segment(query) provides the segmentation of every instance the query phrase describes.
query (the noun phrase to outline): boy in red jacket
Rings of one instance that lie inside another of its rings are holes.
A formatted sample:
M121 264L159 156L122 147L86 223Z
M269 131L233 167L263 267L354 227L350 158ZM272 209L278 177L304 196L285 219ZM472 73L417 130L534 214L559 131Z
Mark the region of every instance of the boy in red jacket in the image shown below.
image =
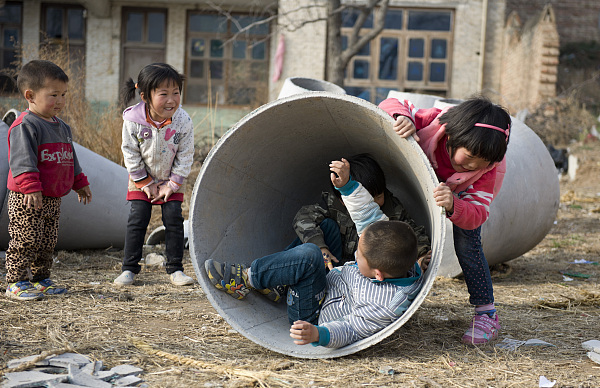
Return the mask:
M61 68L49 61L33 60L22 67L17 83L20 92L28 102L28 109L13 122L8 133L8 144L9 172L7 181L10 242L6 255L7 285L6 296L19 300L37 300L46 295L60 295L67 292L66 288L56 286L49 277L58 233L61 198L73 190L77 192L80 202L89 203L92 197L87 178L82 172L73 147L71 128L57 116L64 106L68 85L68 77Z

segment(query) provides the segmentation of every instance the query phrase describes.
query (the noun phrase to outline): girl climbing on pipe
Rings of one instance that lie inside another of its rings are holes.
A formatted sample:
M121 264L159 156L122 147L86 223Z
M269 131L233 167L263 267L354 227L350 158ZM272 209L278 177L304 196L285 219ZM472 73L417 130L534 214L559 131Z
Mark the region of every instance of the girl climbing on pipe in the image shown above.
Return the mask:
M131 205L126 234L122 272L113 282L118 285L131 285L134 281L134 276L139 273L145 235L151 216L153 205L160 205L162 209L162 220L165 227L166 271L172 284L179 286L194 284L194 279L183 273L184 231L182 211L183 185L191 169L194 153L194 137L192 119L180 106L181 94L184 77L168 64L154 63L144 67L140 72L136 84L130 78L124 85L121 92L121 103L124 108L133 98L137 90L142 101L126 109L123 113L122 149L125 166L129 174L129 181L127 199Z
M468 329L462 337L464 343L476 345L487 343L496 339L501 326L494 302L492 281L487 261L484 255L481 240L481 226L488 218L490 205L500 189L506 168L505 156L510 135L511 118L506 109L482 97L477 97L465 101L459 105L441 110L437 108L418 109L407 100L401 101L395 98L389 98L381 102L380 107L395 119L394 130L403 138L413 136L428 157L441 183L432 192L437 205L443 207L449 220L453 223L454 246L470 296L469 302L475 306L475 314Z

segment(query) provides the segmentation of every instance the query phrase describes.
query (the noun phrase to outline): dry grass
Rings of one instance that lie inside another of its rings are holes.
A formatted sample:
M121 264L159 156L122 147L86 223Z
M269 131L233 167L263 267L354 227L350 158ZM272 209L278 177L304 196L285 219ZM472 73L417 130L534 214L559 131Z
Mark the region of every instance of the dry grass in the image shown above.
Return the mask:
M471 310L467 303L468 295L462 279L438 278L425 301L411 319L394 334L375 346L347 357L331 360L296 359L266 350L237 333L216 313L199 285L181 289L170 286L162 270L144 268L139 277L139 285L121 290L110 282L118 273L123 252L117 250L68 252L60 251L53 271L57 280L71 287L69 296L26 304L0 297L0 366L15 358L70 347L94 359L102 360L107 367L125 363L134 364L144 369L143 379L153 387L198 386L246 387L261 386L279 387L378 386L427 387L537 387L540 375L558 381L556 387L600 387L600 366L588 359L581 343L590 339L600 339L599 265L569 264L577 259L598 260L600 252L600 214L593 212L598 203L590 200L600 191L600 178L588 167L600 164L600 143L580 144L574 151L584 162L580 176L573 182L561 182L562 194L575 193L563 198L556 224L545 239L534 249L521 257L493 268L494 288L503 327L500 337L522 340L537 338L555 345L550 347L521 347L515 351L505 351L489 345L477 348L460 344L460 337L468 324ZM563 280L562 271L584 273L591 276L568 282ZM186 251L185 272L194 273Z

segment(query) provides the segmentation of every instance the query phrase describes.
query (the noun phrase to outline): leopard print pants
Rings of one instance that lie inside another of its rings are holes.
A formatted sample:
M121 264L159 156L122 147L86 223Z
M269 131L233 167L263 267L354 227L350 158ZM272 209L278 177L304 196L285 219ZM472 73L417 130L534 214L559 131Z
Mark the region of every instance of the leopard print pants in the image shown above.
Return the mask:
M43 196L41 210L28 209L23 203L24 194L9 190L8 203L8 210L9 222L8 229L10 237L9 245L6 254L6 283L12 283L24 280L39 281L50 277L50 271L53 261L54 249L57 241L60 212L61 198Z

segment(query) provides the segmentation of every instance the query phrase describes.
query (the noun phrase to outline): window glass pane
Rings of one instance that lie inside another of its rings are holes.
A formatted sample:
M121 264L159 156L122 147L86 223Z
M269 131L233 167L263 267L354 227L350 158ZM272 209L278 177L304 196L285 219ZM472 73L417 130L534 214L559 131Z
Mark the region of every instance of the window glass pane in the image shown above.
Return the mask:
M423 64L420 62L408 62L407 76L407 80L412 81L422 81L423 79Z
M239 15L234 17L237 22L238 23L232 22L232 32L236 33L254 23L257 23L266 18L262 18L244 15ZM254 26L248 30L243 32L246 34L251 35L267 35L269 32L269 26L267 22L261 23Z
M347 94L354 96L370 101L370 89L361 87L355 87L350 86L343 88L346 90Z
M67 9L68 21L68 35L70 39L75 39L80 40L84 39L84 24L83 9Z
M46 14L46 33L49 38L62 38L63 14L62 9L53 7L48 7Z
M8 4L3 7L0 7L0 22L5 23L21 23L21 4Z
M252 103L256 100L256 88L250 87L236 86L238 87L232 87L228 88L229 98L228 103L234 105L248 105Z
M358 79L368 79L369 77L369 62L365 60L355 60L354 63L354 69L353 78Z
M394 38L380 38L380 49L379 72L379 79L389 80L393 80L397 79L398 46L398 40Z
M3 50L2 55L2 61L3 59L2 67L11 68L16 68L16 54L14 50Z
M210 44L210 56L214 58L222 58L224 53L224 48L223 44L221 40L217 40L211 39Z
M18 30L16 29L5 28L3 32L3 47L6 48L10 48L15 47L15 45L19 39L18 38Z
M253 47L252 48L252 59L265 59L266 57L266 44L265 42L261 42L259 43L255 43Z
M357 9L347 9L342 12L342 27L353 27L360 13ZM373 14L371 13L365 22L362 28L373 28Z
M191 55L195 57L200 57L204 56L205 48L205 43L204 39L192 39L191 44Z
M210 78L213 79L223 79L223 62L221 61L210 61Z
M408 56L412 58L423 58L424 56L424 39L416 39L414 38L409 40L409 49Z
M434 58L441 59L445 59L447 55L446 50L447 45L447 41L443 39L432 39L431 44L431 57Z
M190 77L195 78L204 78L204 61L198 60L192 60L190 66Z
M370 55L370 42L367 42L359 51L356 55L359 55L366 56Z
M430 66L430 77L429 77L431 82L444 82L445 80L445 67L446 67L445 63L431 63Z
M251 80L256 81L267 81L268 69L268 63L266 62L255 62L251 63Z
M385 99L386 99L390 91L394 90L395 91L397 89L389 88L376 88L375 104L379 104L380 103Z
M209 14L190 14L189 27L190 31L208 32L212 32L221 33L227 32L227 20L225 16Z
M164 43L165 18L165 13L151 12L148 15L148 42L153 43Z
M129 42L141 42L143 34L142 35L143 27L144 17L142 13L130 13L127 15L126 36L126 40Z
M347 49L348 43L348 37L346 35L342 35L342 50L343 50Z
M232 51L233 58L240 59L244 59L246 56L246 42L237 40L233 42Z
M415 11L414 11L409 11L408 22L408 30L420 30L443 31L450 31L451 16L450 12Z
M186 93L186 103L207 103L208 100L207 95L207 86L203 85L198 85L188 84L185 91Z
M401 30L402 28L402 22L403 20L402 15L402 11L398 10L388 10L385 17L384 28L385 29L394 29Z

